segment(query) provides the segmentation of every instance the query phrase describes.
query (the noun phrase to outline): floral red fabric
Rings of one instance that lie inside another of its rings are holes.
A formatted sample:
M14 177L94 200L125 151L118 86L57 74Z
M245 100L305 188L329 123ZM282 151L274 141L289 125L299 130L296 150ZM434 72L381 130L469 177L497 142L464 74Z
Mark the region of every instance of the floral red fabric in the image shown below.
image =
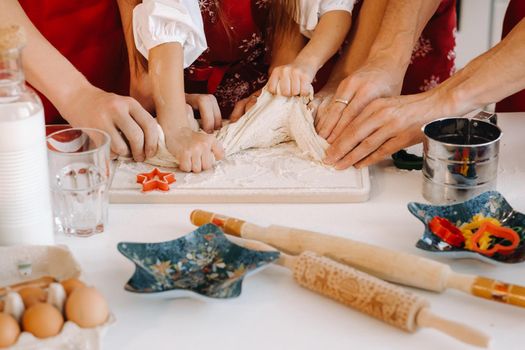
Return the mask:
M508 6L504 20L502 35L502 40L525 16L525 1L521 0L511 0ZM503 100L496 104L496 112L525 112L525 90L523 90Z
M402 90L402 94L412 94L426 91L433 88L451 76L455 71L455 52L456 14L456 0L443 0L437 10L424 29L413 50L411 59L411 63L407 70L404 81Z
M127 95L129 90L129 71L126 47L117 4L115 0L20 0L21 5L32 22L48 41L64 55L79 71L83 73L92 84L104 90L121 94ZM46 97L39 93L44 105L47 123L58 123L63 122L57 110Z

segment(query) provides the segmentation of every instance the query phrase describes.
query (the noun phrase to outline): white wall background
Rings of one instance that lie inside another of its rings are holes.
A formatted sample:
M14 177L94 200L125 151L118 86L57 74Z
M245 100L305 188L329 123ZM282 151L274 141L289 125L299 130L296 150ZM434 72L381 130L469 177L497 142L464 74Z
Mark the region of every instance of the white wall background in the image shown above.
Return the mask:
M504 16L509 0L461 0L461 8L459 28L456 39L456 66L458 69L462 67L472 59L482 53L486 51L500 40L503 20Z

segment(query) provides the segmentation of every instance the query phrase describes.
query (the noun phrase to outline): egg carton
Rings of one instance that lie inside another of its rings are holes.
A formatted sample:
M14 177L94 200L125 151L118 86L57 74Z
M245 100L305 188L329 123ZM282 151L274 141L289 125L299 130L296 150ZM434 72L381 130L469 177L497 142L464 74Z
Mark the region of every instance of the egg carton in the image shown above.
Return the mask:
M13 246L11 247L0 247L0 286L6 286L37 279L46 276L51 276L60 281L69 278L78 278L82 272L80 266L66 246ZM15 350L98 350L102 348L101 341L109 326L115 322L115 318L111 313L106 323L94 328L82 328L70 321L65 322L61 332L56 336L43 339L39 339L27 332L22 332L18 339L17 343L6 349Z

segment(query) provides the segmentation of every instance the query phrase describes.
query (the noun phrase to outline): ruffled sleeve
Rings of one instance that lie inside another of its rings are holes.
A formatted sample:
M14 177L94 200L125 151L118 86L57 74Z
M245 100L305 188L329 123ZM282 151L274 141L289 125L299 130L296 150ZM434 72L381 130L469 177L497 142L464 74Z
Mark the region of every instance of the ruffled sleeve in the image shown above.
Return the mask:
M311 38L321 16L331 11L340 10L347 11L351 13L354 5L355 0L301 0L300 2L298 23L302 34L309 38Z
M190 65L206 50L207 46L206 38L204 32L203 22L198 3L198 1L192 0L145 0L134 8L133 15L133 29L135 44L139 52L146 58L148 58L148 51L153 48L164 43L173 42L178 42L183 46L184 54L184 69Z

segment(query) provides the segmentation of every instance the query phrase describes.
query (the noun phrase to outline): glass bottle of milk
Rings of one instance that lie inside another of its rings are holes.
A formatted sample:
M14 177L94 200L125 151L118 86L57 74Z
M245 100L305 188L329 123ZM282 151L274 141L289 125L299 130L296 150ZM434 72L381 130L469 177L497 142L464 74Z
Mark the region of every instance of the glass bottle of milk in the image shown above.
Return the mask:
M19 26L0 27L0 245L31 244L53 244L54 239L45 135L45 123L42 103L36 94L26 86L21 61L21 50L25 43L24 34Z

